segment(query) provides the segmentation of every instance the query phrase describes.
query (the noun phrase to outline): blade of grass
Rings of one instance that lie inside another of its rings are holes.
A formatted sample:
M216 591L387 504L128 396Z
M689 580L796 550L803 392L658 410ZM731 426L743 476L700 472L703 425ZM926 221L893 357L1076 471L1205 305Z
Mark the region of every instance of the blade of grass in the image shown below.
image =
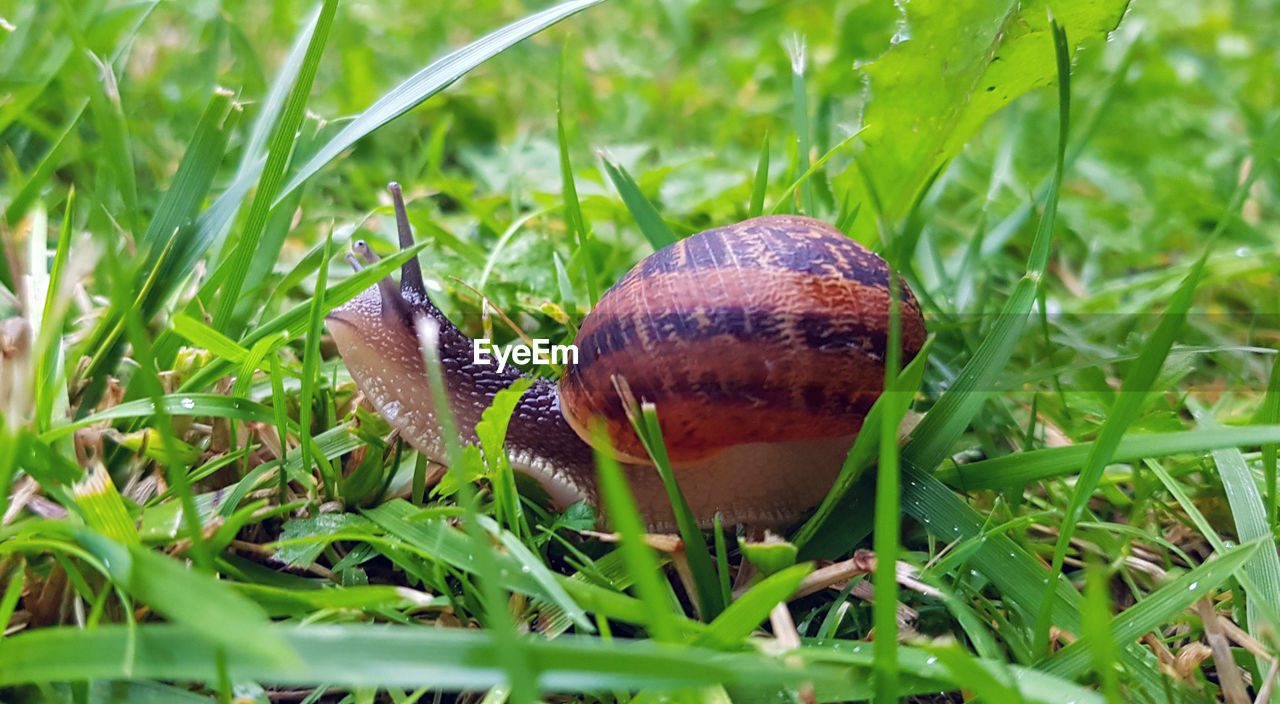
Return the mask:
M1139 416L1192 305L1194 293L1204 272L1206 263L1217 239L1231 220L1229 214L1236 212L1255 177L1252 173L1240 181L1225 211L1228 215L1222 217L1204 245L1203 251L1170 300L1157 326L1128 372L1077 480L1070 502L1064 513L1046 585L1046 591L1053 591L1061 573L1070 539L1074 534L1074 528L1122 436ZM1036 621L1035 648L1042 654L1048 651L1052 601L1044 598Z
M627 390L622 394L624 407L631 423L657 470L669 497L692 575L699 604L704 620L713 619L723 611L726 605L722 599L718 578L715 571L703 536L674 475L663 439L656 408L652 403L636 404L634 399Z
M805 75L806 61L806 49L804 35L797 35L787 47L792 71L792 92L793 120L796 136L798 170L805 174L810 168L810 129ZM801 183L801 204L804 214L813 216L816 212L811 181L807 179Z
M934 475L940 480L967 491L1015 486L1074 473L1082 467L1092 451L1094 441L1067 446L1028 451L941 469ZM1111 455L1111 462L1128 462L1144 458L1199 453L1230 447L1242 447L1270 443L1280 443L1280 425L1255 425L1208 430L1202 429L1157 434L1133 432L1124 436Z
M130 286L129 296L115 299L82 348L91 361L79 377L92 380L81 398L80 407L83 413L93 408L105 387L107 375L114 371L123 351L120 345L126 306L136 309L145 321L150 321L164 301L175 291L181 277L175 274L184 258L192 258L193 254L186 227L210 189L237 118L229 93L217 92L209 101L171 183L139 242L139 255Z
M233 332L232 320L253 255L265 228L285 173L298 131L336 11L337 0L324 0L323 6L316 20L299 73L269 141L266 158L246 223L230 255L230 269L214 313L213 328L223 332Z
M254 603L234 591L225 583L185 567L175 560L140 546L123 546L85 527L68 527L76 539L99 562L101 570L130 595L185 628L186 636L208 648L212 643L280 667L297 663L295 652L278 629L273 628L265 613ZM7 667L0 666L0 679L13 679L18 673L11 671L13 659L4 657ZM123 649L112 654L125 667L139 663L128 660L131 649Z
M1118 658L1116 652L1116 646L1111 630L1110 596L1107 590L1107 576L1099 566L1095 564L1086 568L1086 583L1082 606L1083 636L1091 639L1094 644L1092 655L1093 661L1093 668L1101 683L1101 688L1105 695L1109 704L1117 704L1121 702L1117 669Z
M274 417L270 408L248 399L230 397L217 394L191 393L163 395L157 399L142 399L117 405L77 421L56 427L40 435L41 441L48 442L71 433L78 429L106 420L149 416L159 412L173 415L206 416L236 419L242 421L272 422Z
M1277 453L1277 441L1262 444L1262 461L1266 493L1266 512L1268 524L1274 531L1278 525L1278 509L1280 509L1280 497L1277 492L1277 476L1278 472ZM1267 391L1264 397L1264 401L1257 418L1259 424L1280 425L1280 354L1276 354L1271 372Z
M1224 583L1256 553L1262 543L1256 540L1232 549L1176 578L1110 619L1110 636L1112 647L1132 643L1146 633L1161 626ZM1068 645L1045 661L1040 669L1046 673L1070 679L1078 677L1088 669L1098 644L1094 642L1095 635L1087 634L1080 639Z
M860 129L846 137L833 147L815 162L780 194L774 206L770 211L771 215L786 212L786 206L793 193L804 184L825 165L829 159L852 143L862 132L864 128Z
M1267 620L1265 614L1280 614L1280 556L1277 552L1273 530L1267 516L1267 508L1259 491L1252 471L1238 448L1213 450L1212 456L1230 508L1238 539L1242 542L1261 541L1263 546L1255 557L1246 563L1243 569L1248 581L1247 624L1249 633L1258 634ZM1193 414L1199 424L1206 429L1217 431L1222 428L1207 412L1194 403L1194 399L1188 399Z
M310 472L313 459L311 451L312 402L314 398L320 354L319 346L324 316L327 311L325 301L329 263L332 258L332 227L326 237L324 250L315 285L317 292L313 297L303 359L299 403L299 419L298 423L301 461L303 472ZM337 477L331 465L321 458L315 458L324 480L325 489L330 497L337 496Z
M310 625L276 624L267 632L299 657L285 666L274 659L258 657L254 648L229 648L226 652L228 673L233 681L267 681L280 684L397 687L411 688L425 684L444 691L475 690L503 684L504 678L498 659L502 650L491 631L388 625ZM521 655L539 664L537 687L549 691L591 693L609 689L676 688L713 685L792 686L808 679L823 687L841 686L845 680L844 668L828 664L795 669L776 658L756 653L723 653L702 648L565 635L553 640L530 638L517 641ZM72 628L41 628L0 641L0 686L31 682L120 679L210 680L216 677L214 649L187 628L146 623L131 633L124 627L111 625L85 631Z
M762 215L768 184L770 155L769 150L769 134L766 129L756 166L752 195L747 216L753 218Z
M634 579L636 592L646 609L646 625L652 638L657 641L670 643L678 641L678 633L660 580L661 570L651 548L643 540L643 522L619 465L612 454L608 433L598 422L592 425L592 442L598 471L600 492L610 526L621 536L620 547L628 571Z
M901 283L895 264L890 261L889 286L890 296L889 319L884 360L884 390L879 400L885 404L884 416L892 422L880 423L879 461L877 465L873 546L877 558L873 577L874 595L873 612L875 667L875 702L889 704L898 701L899 677L898 657L896 652L898 636L897 610L898 602L897 563L901 524L898 424L891 421L903 417L915 388L907 385L900 374L902 349L901 334ZM886 238L889 229L880 218L882 238Z
M644 237L648 240L655 250L659 250L675 242L679 239L669 228L656 208L643 194L638 185L626 170L610 155L602 151L599 155L607 177L614 186L639 227Z
M348 124L301 167L280 191L279 198L291 193L327 164L362 138L393 119L411 109L460 78L472 69L508 48L574 14L597 4L603 0L569 0L552 6L511 23L431 63L383 95Z
M600 296L597 269L588 249L588 228L581 209L568 149L568 139L566 135L564 107L564 88L566 64L562 49L560 60L559 80L557 86L557 134L562 185L562 197L564 202L566 226L575 237L576 245L573 258L580 262L590 305L594 307Z
M873 644L838 640L833 642L807 641L797 652L811 663L840 663L850 667L840 688L828 689L818 683L816 693L818 701L845 701L870 699L869 685L874 661ZM1002 660L971 660L998 681L1001 677L1029 702L1049 704L1102 704L1103 700L1097 693L1064 678L1053 676L1032 668L1009 664ZM903 682L902 696L943 692L964 689L966 685L935 653L936 648L919 648L904 646L899 648L899 664L903 672L910 675Z
M768 618L770 612L777 604L782 603L796 591L802 580L813 570L810 562L785 568L763 579L725 609L709 623L708 628L693 641L693 645L731 649L739 647L742 640L748 636L763 622Z
M73 214L75 209L75 186L69 189L54 258L45 287L45 300L33 351L37 359L35 391L35 417L37 430L46 430L52 425L55 402L64 411L69 403L66 387L63 369L65 356L60 339L71 296L65 293L73 283L66 280L67 262L71 247ZM38 243L43 253L44 244ZM34 280L29 285L34 286Z

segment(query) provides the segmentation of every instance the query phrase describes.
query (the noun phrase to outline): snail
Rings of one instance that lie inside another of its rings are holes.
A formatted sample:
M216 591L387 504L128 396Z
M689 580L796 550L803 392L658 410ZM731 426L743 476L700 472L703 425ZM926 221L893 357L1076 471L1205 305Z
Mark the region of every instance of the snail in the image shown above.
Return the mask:
M558 509L583 499L599 509L594 461L587 428L592 417L602 419L649 531L675 532L675 522L665 487L629 423L613 378L622 377L637 400L654 403L675 476L699 524L707 528L718 511L724 524L758 528L777 527L797 520L827 494L866 415L882 388L890 305L889 268L885 261L826 223L807 217L773 214L694 234L648 256L607 291L583 321L575 338L579 363L569 365L559 382L537 378L522 396L509 422L506 443L513 467L537 479ZM398 289L389 277L330 312L325 322L355 383L408 443L435 461L443 460L443 447L414 322L424 317L438 325L439 354L450 404L465 442L476 442L473 429L495 394L521 377L517 369L474 363L472 342L427 299L419 263L413 258L403 265ZM905 282L900 284L900 328L904 364L918 352L927 334L919 307ZM391 184L401 248L413 241L398 183ZM357 242L353 249L368 262L375 260L366 243Z

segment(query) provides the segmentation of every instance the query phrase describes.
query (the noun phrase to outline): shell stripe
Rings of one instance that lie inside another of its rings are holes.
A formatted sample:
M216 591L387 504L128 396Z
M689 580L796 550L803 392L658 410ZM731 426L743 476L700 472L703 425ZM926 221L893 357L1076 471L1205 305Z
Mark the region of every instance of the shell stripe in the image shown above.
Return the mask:
M740 307L727 307L707 310L654 312L645 317L621 316L586 333L578 343L581 366L591 364L614 353L640 348L656 353L655 347L664 343L692 342L723 336L754 344L766 344L798 336L810 349L860 352L878 361L882 359L887 344L885 328L881 324L871 325L822 311L789 313ZM913 357L920 343L904 326L903 345L908 358Z
M616 288L624 287L637 279L702 270L734 268L757 270L787 271L807 275L827 275L873 287L888 288L888 268L881 258L834 230L818 230L802 231L776 225L757 224L729 233L723 227L678 242L653 254L617 283ZM724 240L727 235L735 237L734 250L730 251Z

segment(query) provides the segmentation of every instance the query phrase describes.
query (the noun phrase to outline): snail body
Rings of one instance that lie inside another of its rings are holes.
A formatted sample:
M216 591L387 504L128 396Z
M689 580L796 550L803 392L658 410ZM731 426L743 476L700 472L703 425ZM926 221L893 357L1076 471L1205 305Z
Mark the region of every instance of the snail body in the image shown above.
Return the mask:
M666 490L629 423L613 379L622 378L637 400L655 403L674 473L697 521L706 527L718 512L725 524L770 527L792 522L821 500L832 484L864 418L882 389L890 304L889 267L882 259L825 223L804 216L765 216L692 235L645 258L603 295L576 335L579 363L568 367L559 383L537 378L517 403L505 439L513 467L537 479L560 509L580 499L599 507L592 447L585 440L591 418L602 420L650 531L674 531L675 525ZM350 374L378 410L414 448L439 461L444 449L415 329L422 318L435 322L447 394L464 442L475 442L473 429L495 394L521 377L516 369L473 363L472 342L427 299L416 259L403 266L399 289L388 278L331 312L326 321ZM919 307L906 285L901 283L900 327L904 361L914 356L924 342L925 328ZM413 243L398 186L392 184L402 248Z

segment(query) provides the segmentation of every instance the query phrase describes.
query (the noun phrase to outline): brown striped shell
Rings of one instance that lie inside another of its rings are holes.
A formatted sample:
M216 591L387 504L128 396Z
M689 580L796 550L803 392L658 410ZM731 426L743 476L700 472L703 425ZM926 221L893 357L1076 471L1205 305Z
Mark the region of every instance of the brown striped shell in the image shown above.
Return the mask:
M576 341L580 364L569 366L560 383L561 408L569 424L585 439L590 418L603 417L619 456L640 461L648 456L628 422L611 377L623 376L637 400L656 403L664 441L674 464L695 461L731 446L854 435L883 387L885 349L890 314L889 268L885 261L828 224L808 217L780 215L760 217L695 234L647 257L607 291L580 328ZM915 297L903 282L900 311L904 365L920 350L927 332Z

